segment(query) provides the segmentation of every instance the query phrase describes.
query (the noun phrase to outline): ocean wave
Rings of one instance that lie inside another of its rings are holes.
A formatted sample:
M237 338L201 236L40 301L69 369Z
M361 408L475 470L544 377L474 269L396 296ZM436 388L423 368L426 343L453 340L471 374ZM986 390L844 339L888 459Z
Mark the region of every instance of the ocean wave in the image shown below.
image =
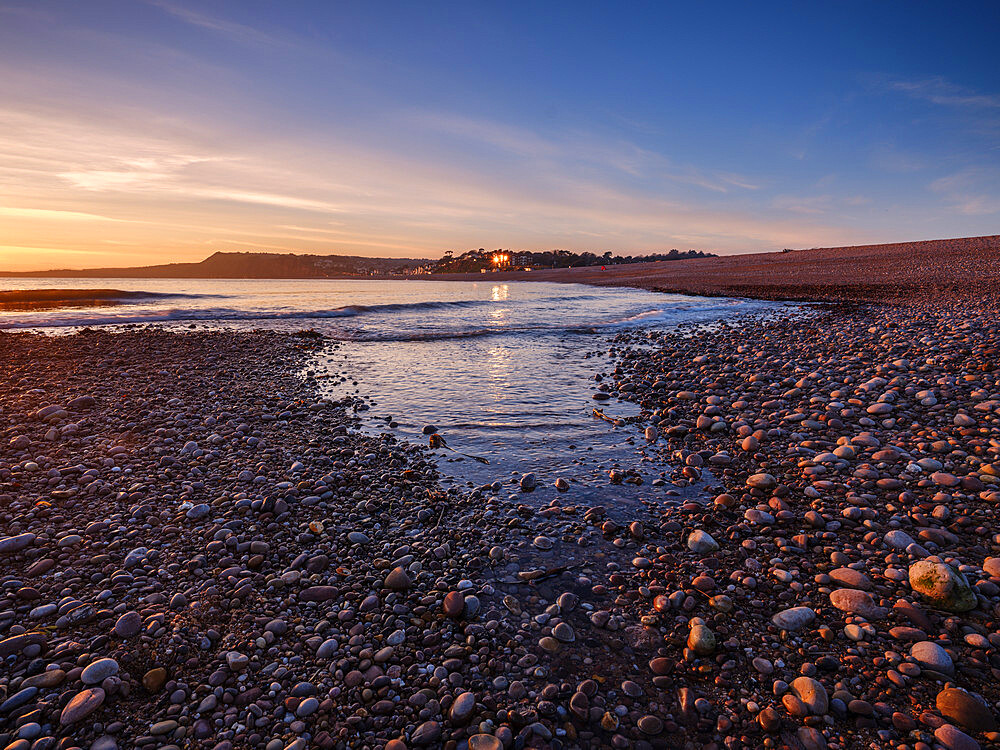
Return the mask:
M431 300L408 303L392 303L369 305L348 305L328 311L360 314L370 312L376 313L414 310L457 309L483 307L492 307L506 305L523 305L538 306L548 302L560 306L569 302L599 299L598 295L584 295L557 296L520 301L485 299L457 300Z
M328 311L329 313L341 312L347 314L360 314L372 312L376 313L412 310L427 310L457 308L470 308L498 304L492 300L464 300L442 301L429 300L420 302L406 303L391 303L372 305L348 305Z
M519 327L506 327L425 331L387 331L383 332L375 331L352 331L344 332L338 331L334 337L340 340L357 342L386 343L397 342L401 343L433 341L456 339L466 339L505 335L526 334L534 332L551 332L558 329L541 326L523 326Z
M519 422L514 421L510 422L477 422L443 423L438 425L441 431L452 430L514 430L518 431L536 429L556 430L577 429L577 423L572 421Z
M724 303L700 305L687 303L658 305L620 313L603 319L585 321L576 313L566 320L567 305L592 299L598 295L582 294L565 297L537 298L521 302L486 299L460 300L432 300L378 304L352 304L325 309L251 309L219 306L202 308L151 304L146 308L123 304L116 308L99 305L100 313L88 304L89 311L63 309L58 312L33 310L29 313L0 316L0 329L10 330L71 328L132 325L167 325L198 322L210 325L259 323L264 326L284 322L323 327L323 321L346 320L343 324L325 332L334 338L359 341L419 341L533 333L564 333L590 335L641 325L674 324L713 317L730 306ZM430 315L434 312L499 305L515 309L523 306L531 310L530 317L519 325L493 325L491 320L466 316ZM128 295L131 301L193 297L223 298L224 296L111 290L78 290L89 293ZM351 325L347 319L366 318L366 322ZM429 314L415 322L413 315L423 312ZM438 327L424 327L432 320ZM585 303L577 312L588 309Z
M123 300L169 298L199 298L218 295L210 295L168 292L157 292L137 290L123 290L103 288L99 289L63 288L37 288L33 289L16 289L0 290L0 302L34 302L88 300Z
M330 319L355 317L368 314L376 314L470 308L501 304L493 300L432 300L410 303L392 303L368 305L352 304L328 309L306 310L253 310L230 308L156 308L138 313L130 310L99 315L34 315L29 319L0 321L0 329L13 329L186 322L219 322ZM139 301L143 299L160 298L202 297L202 295L144 292L120 292L116 290L95 290L102 294L87 298L82 295L74 299L98 299L113 302L121 300ZM551 302L562 302L578 298L551 298ZM586 299L590 295L580 295L578 299ZM94 290L71 290L85 292Z
M300 312L296 311L280 312L248 311L217 309L208 310L172 309L162 309L136 314L119 314L99 316L69 316L63 315L51 317L35 316L29 320L21 320L0 322L0 329L24 329L61 328L155 324L188 323L193 322L216 323L331 318L352 316L357 313L347 310Z
M370 305L352 304L329 309L311 310L243 310L231 308L160 308L138 313L127 311L99 315L35 315L29 320L0 321L0 329L71 327L151 323L253 321L326 319L356 317L364 314L474 307L498 304L491 300L457 300L453 301L426 301L410 303L393 303ZM116 290L96 290L102 294L90 297L81 295L71 299L100 301L102 307L119 302L158 298L164 299L188 297L192 298L222 295L193 295L146 292L120 292ZM45 302L47 307L80 306L60 298L53 304L55 297L50 297ZM72 291L89 292L94 290L68 290Z

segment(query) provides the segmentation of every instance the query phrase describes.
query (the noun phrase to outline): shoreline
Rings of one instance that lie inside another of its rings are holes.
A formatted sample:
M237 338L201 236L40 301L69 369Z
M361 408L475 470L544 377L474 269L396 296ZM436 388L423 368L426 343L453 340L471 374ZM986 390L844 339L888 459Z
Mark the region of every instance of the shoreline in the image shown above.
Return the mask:
M932 300L946 296L960 302L969 296L980 299L993 298L1000 283L1000 234L896 243L790 250L610 266L602 271L599 266L503 272L398 276L344 276L328 280L533 281L631 287L667 293L798 302L904 302L911 299ZM63 270L61 278L118 278L132 280L173 278L191 280L262 280L264 276L224 275L164 275L169 266L158 266L156 274L132 275L144 268L117 269ZM0 274L0 278L60 278L55 271ZM323 276L275 276L279 280L321 280Z
M1000 332L986 300L956 312L943 303L910 300L899 306L834 304L808 320L753 321L692 338L666 332L652 351L629 348L639 334L620 334L615 374L600 390L642 404L650 437L667 445L675 457L671 496L637 509L632 524L608 522L606 509L575 504L572 490L541 508L530 497L442 489L423 449L356 431L343 403L325 402L296 371L318 339L279 333L83 332L63 337L0 333L5 438L0 456L0 558L5 564L0 650L9 661L0 706L7 743L34 721L38 736L73 737L79 747L335 748L466 747L553 747L793 747L822 748L1000 741L995 729L1000 671L1000 535L996 534L1000 388L993 360ZM913 565L957 559L963 573L933 568L954 583L959 605L911 589Z
M584 279L581 283L626 286L665 291L803 301L817 301L830 298L887 300L918 294L963 293L971 286L984 293L1000 282L1000 234L905 242L748 253L735 255L612 266L606 271L599 271L600 266L487 274L502 280L535 280L537 274L557 282ZM217 265L228 253L217 253L201 263L173 264L145 267L23 272L0 274L0 278L170 278L228 280L269 278L266 274L233 273ZM432 276L358 276L346 274L337 279L403 279L482 280L482 274L436 274ZM307 274L288 274L286 266L280 266L280 273L272 278L306 280L324 277ZM269 260L312 258L319 256L264 254Z
M440 274L416 279L465 281L531 281L631 287L667 293L796 302L868 302L891 303L948 298L958 301L965 299L992 299L1000 282L1000 235L889 244L759 253L612 266L603 271L598 267L589 267L478 274Z

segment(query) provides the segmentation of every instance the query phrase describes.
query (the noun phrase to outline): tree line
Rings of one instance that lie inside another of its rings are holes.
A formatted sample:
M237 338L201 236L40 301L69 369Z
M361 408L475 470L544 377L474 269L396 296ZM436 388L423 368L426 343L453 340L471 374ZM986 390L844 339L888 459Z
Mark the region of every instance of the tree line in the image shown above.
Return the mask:
M505 250L501 249L490 251L481 248L467 251L457 256L451 251L446 252L443 257L431 266L431 273L460 273L477 272L483 269L530 268L566 268L587 266L614 265L699 258L714 257L713 253L692 250L684 251L672 249L668 252L639 255L615 255L610 250L600 255L590 252L577 253L566 250L556 250L540 252Z

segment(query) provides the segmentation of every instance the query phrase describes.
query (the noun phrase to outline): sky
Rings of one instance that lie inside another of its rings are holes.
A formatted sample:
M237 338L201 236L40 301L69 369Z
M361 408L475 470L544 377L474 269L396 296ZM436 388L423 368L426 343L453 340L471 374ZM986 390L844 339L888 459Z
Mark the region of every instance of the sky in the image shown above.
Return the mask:
M998 3L860 2L425 2L138 0L0 0L0 270L134 265L199 260L219 250L338 253L396 257L433 257L474 248L551 249L638 254L678 248L728 253L1000 234L1000 74L995 41L1000 14Z

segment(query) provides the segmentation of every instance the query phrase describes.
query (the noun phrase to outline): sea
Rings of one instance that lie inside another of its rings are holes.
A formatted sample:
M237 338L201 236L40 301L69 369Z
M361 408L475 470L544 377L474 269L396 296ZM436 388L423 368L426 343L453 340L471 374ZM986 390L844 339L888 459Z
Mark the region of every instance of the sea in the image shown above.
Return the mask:
M670 458L643 440L638 407L627 401L592 399L601 381L613 376L615 337L630 331L635 342L651 331L690 330L752 316L783 314L787 308L780 303L664 294L634 289L533 282L398 280L267 280L63 279L0 279L0 289L72 289L117 290L92 303L84 299L24 309L0 309L0 330L68 334L82 327L131 328L153 326L180 331L226 328L321 332L329 341L299 375L313 379L329 398L353 397L361 429L427 445L426 427L433 427L445 443L435 451L444 482L468 487L492 485L491 491L544 504L552 500L626 506L657 498L669 489ZM642 482L609 485L610 469L633 470ZM531 494L519 492L520 477L532 472L539 486ZM558 494L553 484L559 476L569 481L570 490Z

